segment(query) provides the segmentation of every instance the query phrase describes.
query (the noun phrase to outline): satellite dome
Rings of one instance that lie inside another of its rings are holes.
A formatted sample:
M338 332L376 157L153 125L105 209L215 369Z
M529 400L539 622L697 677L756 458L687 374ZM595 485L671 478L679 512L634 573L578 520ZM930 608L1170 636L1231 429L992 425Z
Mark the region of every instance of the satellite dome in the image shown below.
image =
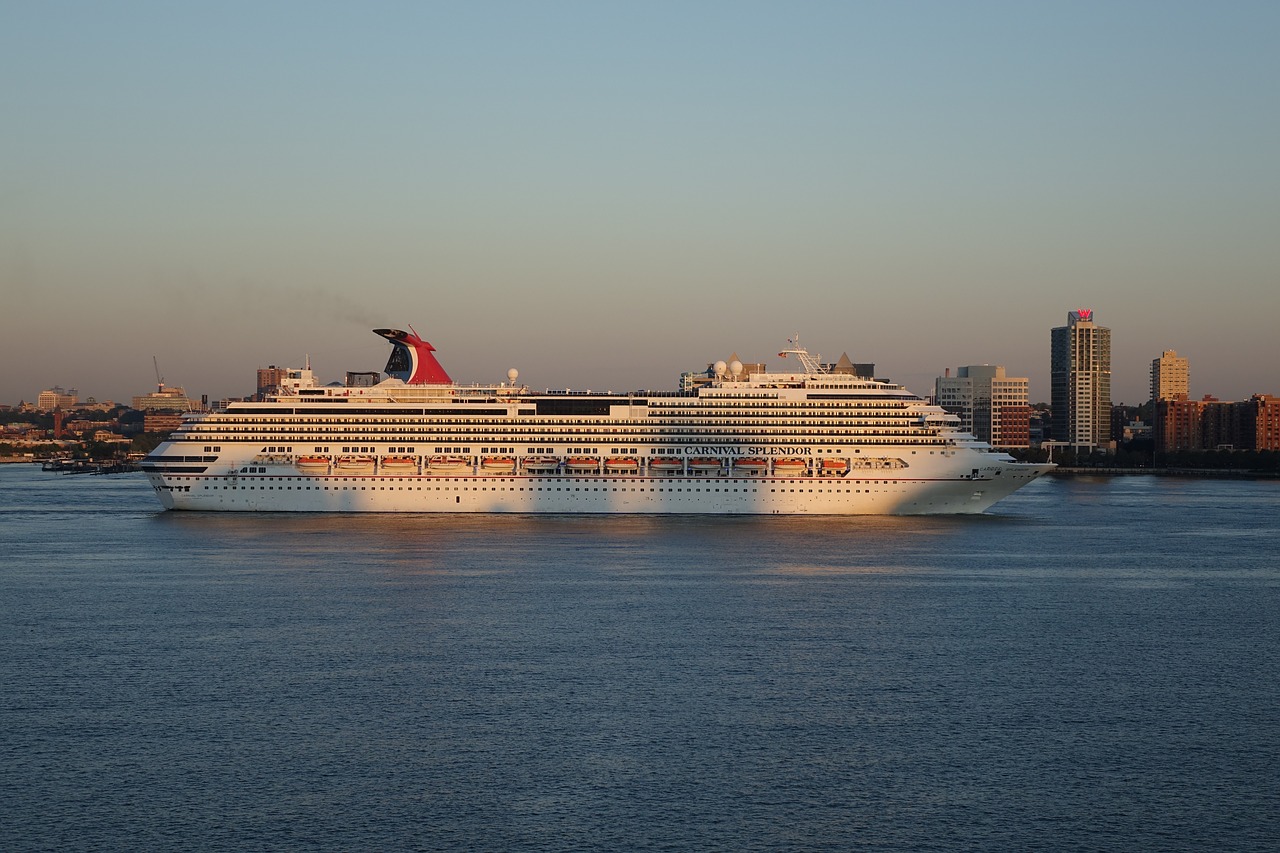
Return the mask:
M519 375L519 370L512 368L507 371L507 376L510 383L514 384Z
M714 365L715 376L720 377L725 374L727 367L726 362L722 360L717 360Z
M730 373L736 377L742 373L743 369L743 365L741 361L735 359L728 366Z

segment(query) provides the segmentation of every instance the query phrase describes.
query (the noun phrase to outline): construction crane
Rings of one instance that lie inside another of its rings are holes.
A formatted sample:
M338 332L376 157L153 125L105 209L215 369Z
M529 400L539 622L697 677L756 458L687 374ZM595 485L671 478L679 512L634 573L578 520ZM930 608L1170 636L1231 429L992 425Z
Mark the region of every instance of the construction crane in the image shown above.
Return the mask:
M164 387L164 382L159 370L157 357L153 355L153 365L154 365L157 382L157 394L163 393Z

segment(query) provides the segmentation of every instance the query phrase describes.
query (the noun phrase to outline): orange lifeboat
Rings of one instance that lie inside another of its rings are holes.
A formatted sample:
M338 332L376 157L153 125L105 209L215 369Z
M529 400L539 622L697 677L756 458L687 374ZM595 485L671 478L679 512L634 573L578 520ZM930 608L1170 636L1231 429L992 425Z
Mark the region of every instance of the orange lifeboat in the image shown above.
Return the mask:
M382 458L380 465L383 472L388 473L407 473L416 471L417 465L417 461L415 457L402 456L388 456Z
M444 473L457 472L466 469L469 465L468 460L463 457L451 456L432 456L428 463L429 470L433 473Z
M317 455L298 456L295 461L295 466L300 472L312 474L325 473L328 471L330 463L329 457Z
M488 473L509 473L514 471L516 463L515 457L505 456L491 456L482 458L481 465L482 469Z
M822 473L829 475L838 475L846 473L849 469L849 462L845 459L835 459L829 458L822 461Z
M651 460L648 464L650 472L657 474L666 474L681 473L684 469L683 461L681 459L672 457L658 457Z
M599 460L594 457L571 457L566 460L565 465L566 469L573 473L591 473L599 470Z
M639 460L633 457L613 457L605 459L604 466L606 471L620 473L633 473L639 470Z
M688 466L690 471L694 473L713 473L721 471L723 466L720 460L713 458L697 457L689 460Z
M557 457L547 456L526 456L522 462L523 468L530 473L551 473L556 471L559 466L559 461Z
M766 459L755 457L744 457L735 460L733 464L734 470L740 473L755 474L761 474L767 471L768 464Z
M774 462L774 473L779 476L789 477L801 475L807 471L807 464L804 460L792 458L780 459Z
M348 474L356 474L369 473L373 471L375 463L374 457L369 456L345 456L338 458L335 464L335 469L337 473Z

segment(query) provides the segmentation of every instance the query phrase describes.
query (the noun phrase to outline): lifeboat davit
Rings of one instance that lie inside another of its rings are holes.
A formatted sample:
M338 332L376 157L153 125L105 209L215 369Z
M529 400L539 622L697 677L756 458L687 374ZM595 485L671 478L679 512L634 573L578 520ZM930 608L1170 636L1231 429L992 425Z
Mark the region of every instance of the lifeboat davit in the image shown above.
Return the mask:
M762 458L750 457L736 459L733 464L734 469L740 473L755 474L761 474L767 471L768 467L767 460Z
M681 473L684 469L683 461L679 458L667 457L660 457L650 460L648 467L651 472L657 474L670 474Z

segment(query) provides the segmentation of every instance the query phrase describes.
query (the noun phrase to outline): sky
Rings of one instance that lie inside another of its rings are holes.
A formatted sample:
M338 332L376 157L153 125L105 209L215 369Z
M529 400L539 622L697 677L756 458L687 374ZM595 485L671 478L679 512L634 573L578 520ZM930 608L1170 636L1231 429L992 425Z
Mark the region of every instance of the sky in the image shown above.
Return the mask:
M257 367L310 365L325 382L384 367L390 348L372 329L415 327L457 381L500 382L513 366L531 388L672 389L682 372L730 355L771 364L791 336L832 362L843 352L923 395L948 366L995 363L1031 380L1031 400L1048 400L1050 331L1080 307L1112 330L1113 402L1145 402L1150 362L1169 348L1190 359L1192 395L1236 399L1280 388L1280 4L1272 2L661 2L89 2L0 0L0 404L29 400L56 384L102 400L126 401L164 382L213 399L253 393Z

